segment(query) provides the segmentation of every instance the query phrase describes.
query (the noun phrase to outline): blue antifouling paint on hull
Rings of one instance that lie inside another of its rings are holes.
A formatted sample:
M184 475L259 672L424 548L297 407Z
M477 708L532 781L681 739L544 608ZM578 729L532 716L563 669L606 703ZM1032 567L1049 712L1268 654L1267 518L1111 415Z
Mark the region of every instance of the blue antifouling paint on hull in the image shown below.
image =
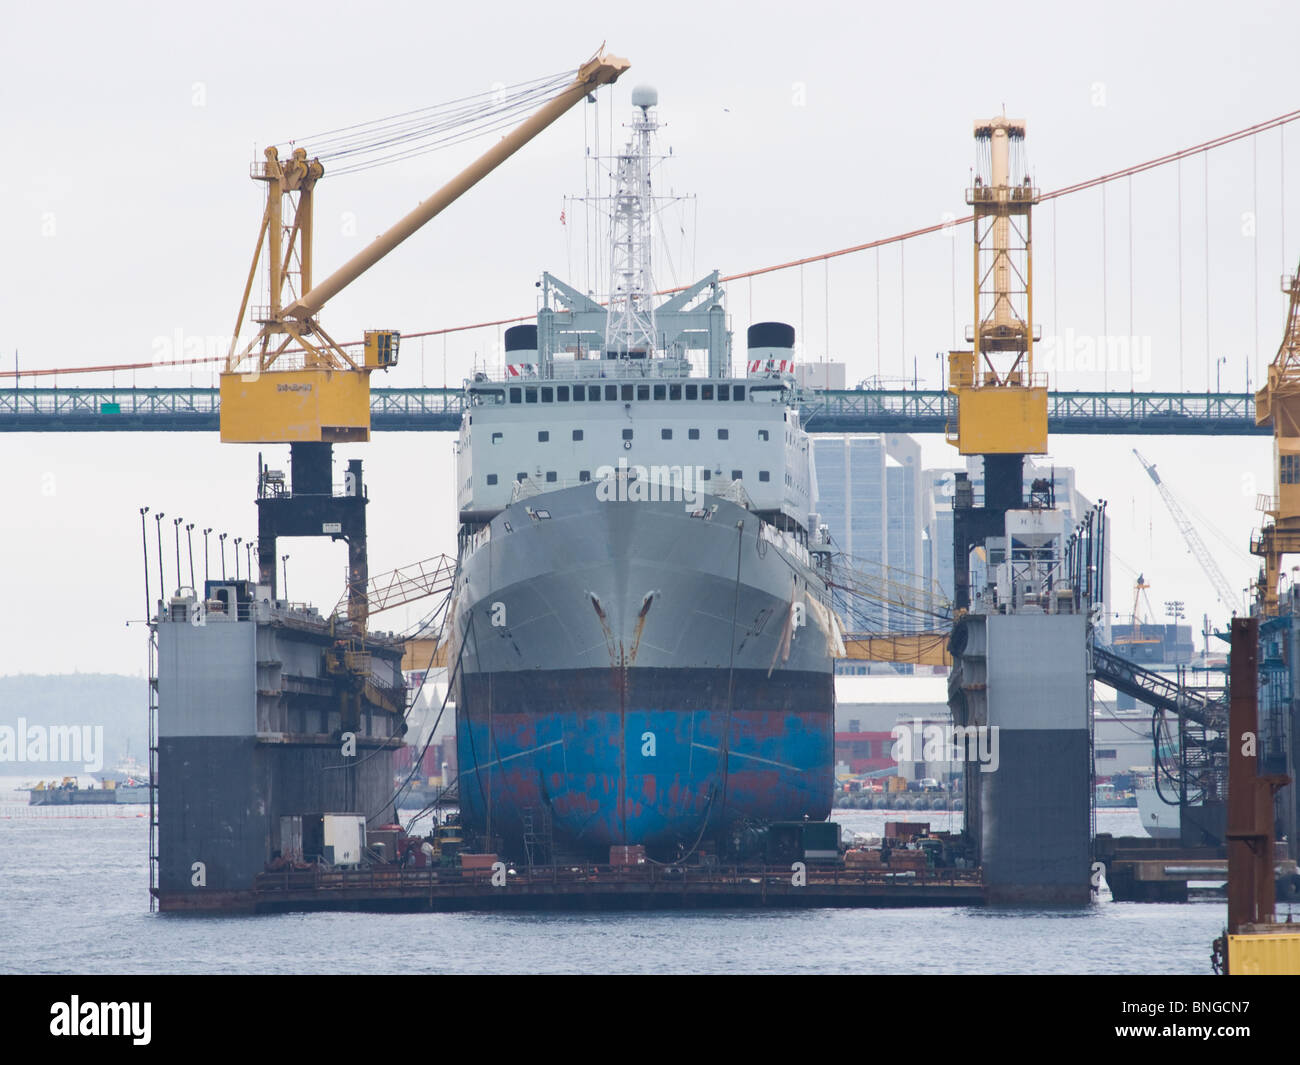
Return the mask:
M548 688L545 678L533 676L528 709L510 709L509 700L494 694L490 717L485 703L471 698L470 712L458 715L459 790L465 821L474 829L485 832L491 807L491 833L508 841L519 839L524 811L550 811L556 841L597 854L615 844L643 844L656 850L693 842L741 819L822 820L830 814L832 793L833 718L829 679L816 679L807 688L786 687L792 699L769 697L783 685L770 685L765 701L797 704L749 709L738 699L734 710L631 706L627 709L591 705L538 707L538 693ZM591 687L579 684L570 691L591 696ZM725 747L727 772L721 772Z

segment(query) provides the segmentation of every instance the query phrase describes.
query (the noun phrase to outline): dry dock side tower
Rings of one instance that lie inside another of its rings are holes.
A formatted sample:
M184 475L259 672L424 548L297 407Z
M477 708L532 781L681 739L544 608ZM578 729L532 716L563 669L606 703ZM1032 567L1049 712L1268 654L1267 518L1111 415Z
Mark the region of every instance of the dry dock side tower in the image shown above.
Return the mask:
M970 611L955 626L951 644L954 663L949 680L949 703L958 732L979 737L966 743L965 792L967 799L966 830L984 874L988 902L1085 904L1090 897L1091 704L1087 654L1088 572L1097 548L1078 532L1065 545L1061 514L1035 492L1028 508L1006 512L1003 536L987 538L972 568L974 592Z
M208 581L202 602L187 590L161 605L156 625L157 647L158 846L155 893L162 910L239 908L258 874L276 859L292 862L315 856L346 860L328 837L331 824L367 822L372 826L393 820L393 755L404 731L400 642L384 636L354 634L348 622L272 598L270 588L250 581Z

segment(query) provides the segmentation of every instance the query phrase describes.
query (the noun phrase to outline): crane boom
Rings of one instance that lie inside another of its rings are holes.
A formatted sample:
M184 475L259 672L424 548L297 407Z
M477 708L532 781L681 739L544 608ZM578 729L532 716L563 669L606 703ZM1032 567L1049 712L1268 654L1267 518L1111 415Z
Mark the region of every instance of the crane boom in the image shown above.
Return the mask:
M598 55L580 68L571 84L454 178L326 278L284 309L285 316L305 321L319 312L326 302L422 227L557 119L596 87L615 81L630 65L626 58Z
M1217 597L1226 608L1234 611L1238 605L1236 594L1195 527L1185 513L1170 489L1160 477L1154 465L1146 460L1137 450L1133 449L1135 455L1153 481L1175 524L1201 568L1213 586Z
M369 440L369 374L374 370L385 370L397 364L400 334L394 330L366 331L362 356L349 355L323 328L317 317L327 301L381 260L598 87L612 83L630 67L628 60L602 52L579 67L571 82L450 181L322 281L313 284L312 227L315 186L325 173L322 164L297 147L285 161L273 146L266 149L265 162L255 165L251 176L266 185L267 199L252 263L245 284L231 345L220 380L222 441L252 443L337 443ZM259 263L265 256L270 304L251 313L259 327L242 351L238 345ZM291 217L285 219L283 199L297 200Z

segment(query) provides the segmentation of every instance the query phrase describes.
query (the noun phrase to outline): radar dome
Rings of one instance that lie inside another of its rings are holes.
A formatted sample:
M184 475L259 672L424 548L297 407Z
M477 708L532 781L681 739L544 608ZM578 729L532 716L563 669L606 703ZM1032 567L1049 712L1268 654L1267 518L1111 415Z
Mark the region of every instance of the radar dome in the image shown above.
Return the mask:
M634 107L647 108L657 106L658 100L657 90L651 86L642 84L635 87L632 92L632 103Z

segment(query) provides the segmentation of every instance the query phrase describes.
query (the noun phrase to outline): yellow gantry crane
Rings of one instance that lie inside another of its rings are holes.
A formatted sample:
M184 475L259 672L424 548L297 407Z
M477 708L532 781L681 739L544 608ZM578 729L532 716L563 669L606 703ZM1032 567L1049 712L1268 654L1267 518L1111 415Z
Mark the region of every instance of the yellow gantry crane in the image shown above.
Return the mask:
M1282 279L1282 289L1290 298L1281 346L1268 370L1267 383L1255 395L1257 425L1272 426L1275 446L1275 489L1272 497L1262 497L1260 509L1267 515L1263 527L1251 542L1251 552L1264 560L1255 596L1264 617L1272 617L1278 614L1278 586L1283 555L1300 553L1300 275L1300 271Z
M351 355L322 329L319 316L326 302L402 243L596 88L614 82L630 65L627 60L601 52L579 68L571 83L444 186L318 284L313 280L312 230L314 191L325 169L301 147L283 161L275 147L266 148L264 161L254 165L252 177L266 184L266 205L225 368L220 378L220 424L222 441L259 443L368 441L370 421L369 374L397 363L399 335L390 329L367 332L361 359ZM241 351L238 346L258 266L265 257L270 304L254 314L259 330Z
M1047 391L1045 375L1034 375L1033 345L1038 336L1033 324L1031 211L1039 196L1019 159L1026 123L1002 116L975 124L975 135L981 166L987 161L988 181L978 174L966 197L974 216L974 322L966 333L973 350L949 352L950 390L958 399L957 427L946 436L962 455L1043 454L1047 449Z
M1024 161L1025 122L1001 116L974 124L978 163L976 179L965 197L973 209L974 253L974 324L966 333L973 350L949 352L949 392L957 398L957 425L948 427L947 438L964 456L978 455L984 458L984 504L976 508L967 476L959 473L954 506L954 603L959 611L970 606L968 555L971 547L1004 533L1005 512L1024 506L1023 462L1026 455L1047 453L1047 377L1033 370L1033 345L1040 335L1033 323L1032 274L1032 208L1039 198Z
M1150 603L1145 593L1151 588L1140 573L1136 578L1132 611L1130 617L1130 632L1127 636L1115 638L1112 643L1117 646L1138 645L1157 645L1161 643L1161 636L1155 631L1148 633L1145 626L1151 617ZM1139 615L1139 608L1145 602L1145 615Z
M251 176L266 185L266 203L220 386L220 429L223 442L291 445L291 478L259 463L258 583L276 600L278 536L327 536L348 543L347 618L361 642L370 608L365 523L366 500L360 460L350 460L342 495L333 493L332 445L370 439L370 373L396 365L401 335L392 329L367 331L360 357L347 353L321 326L320 313L329 301L598 87L616 81L630 66L626 59L606 55L602 49L566 82L557 77L553 95L465 169L322 281L315 281L313 270L313 218L316 187L326 172L320 160L297 147L283 160L277 148L269 146ZM257 332L241 350L239 344L259 266L264 260L269 304L252 312ZM523 109L553 90L549 85L520 94L512 106Z
M970 607L968 552L989 537L1004 535L1006 511L1024 506L1023 465L1025 455L1047 453L1047 376L1033 371L1033 345L1040 335L1033 323L1031 211L1038 198L1024 162L1025 122L1002 116L974 123L978 165L975 180L965 197L973 209L974 322L965 335L972 349L949 352L949 392L957 398L957 423L948 427L946 438L963 455L984 457L985 493L983 506L976 508L967 474L960 472L954 506L954 612ZM924 632L845 635L848 658L944 666L951 664L947 632L937 630Z

